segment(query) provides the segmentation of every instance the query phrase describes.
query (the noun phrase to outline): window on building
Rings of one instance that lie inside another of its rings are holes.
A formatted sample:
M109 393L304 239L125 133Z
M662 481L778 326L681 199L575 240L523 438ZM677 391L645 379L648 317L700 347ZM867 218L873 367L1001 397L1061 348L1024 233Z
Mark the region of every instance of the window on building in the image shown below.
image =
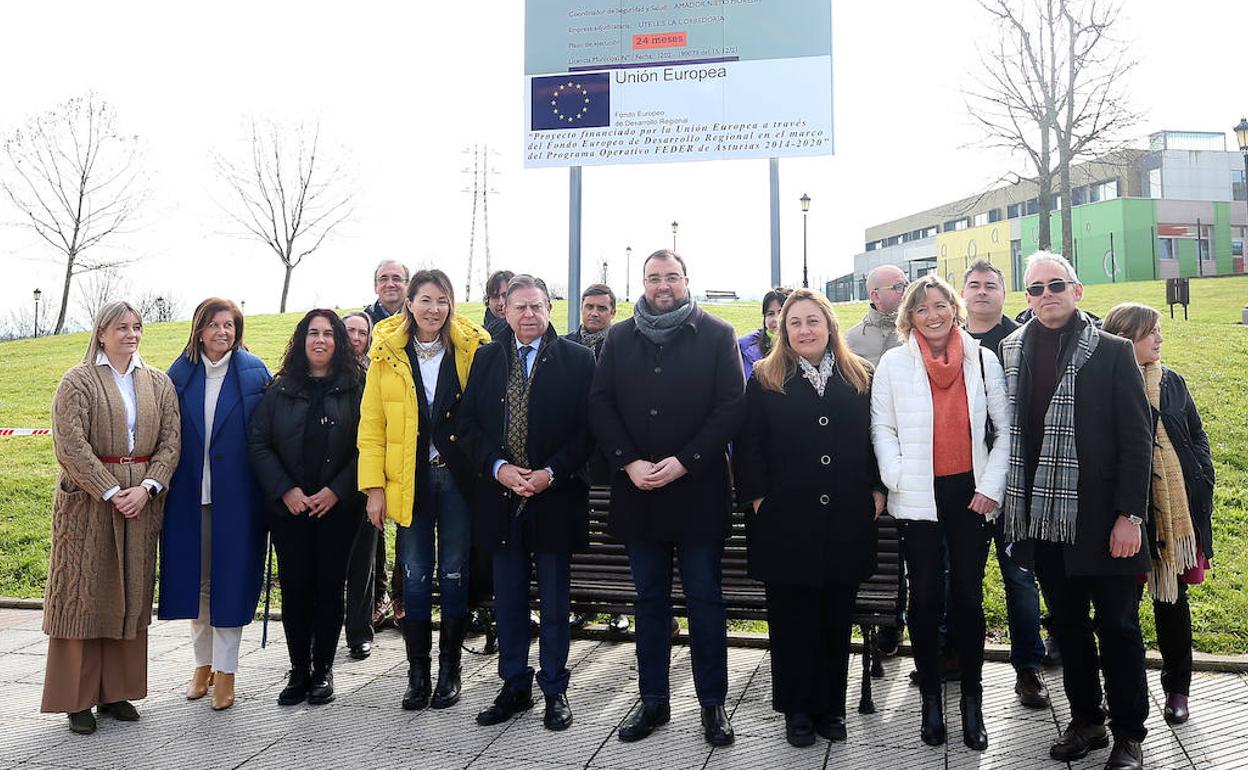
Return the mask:
M1060 210L1061 206L1061 197L1057 194L1053 194L1051 197L1051 210L1055 211Z
M970 218L963 218L958 220L954 224L954 230L960 230L967 229L970 223Z
M985 225L989 223L988 212L980 212L982 213L975 214L972 220L973 226L977 227Z
M1148 170L1148 194L1150 198L1159 199L1163 197L1161 168Z
M900 236L891 236L883 241L883 247L889 247L897 245L900 241Z
M1072 189L1071 201L1072 199L1072 206L1079 206L1088 203L1089 187L1077 187L1077 188Z
M1233 169L1231 173L1232 185L1232 200L1243 201L1248 199L1248 195L1246 195L1244 180L1244 169Z
M1165 237L1158 238L1158 256L1159 260L1173 260L1177 258L1175 247L1175 242L1173 238Z
M876 250L877 244L879 242L874 241L865 243L865 251L870 252Z
M1001 209L997 208L993 208L988 213L988 221L992 223L998 222L1002 220Z
M923 237L926 238L935 236L938 232L938 228L935 224L923 230Z
M1026 211L1027 215L1034 215L1038 213L1038 200L1035 198L1026 201Z
M1007 219L1015 219L1020 217L1020 212L1021 204L1009 204L1007 207L1006 212Z
M1096 185L1099 191L1099 200L1111 200L1119 197L1118 180L1114 179L1103 182Z
M942 232L950 232L961 228L957 228L958 220L950 220L943 223L941 228Z

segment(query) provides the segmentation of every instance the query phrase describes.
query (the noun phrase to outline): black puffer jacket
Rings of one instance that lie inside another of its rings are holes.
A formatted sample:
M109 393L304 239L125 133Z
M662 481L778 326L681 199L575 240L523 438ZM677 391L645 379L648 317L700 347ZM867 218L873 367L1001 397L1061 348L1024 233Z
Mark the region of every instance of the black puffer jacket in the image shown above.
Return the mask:
M363 510L365 498L357 489L358 452L356 442L363 385L340 375L328 388L324 395L324 416L330 422L326 454L318 470L305 475L304 460L304 441L310 398L304 391L304 384L281 376L272 382L252 416L250 425L249 450L253 471L271 512L286 513L280 498L290 488L304 486L300 482L308 478L316 479L318 488L328 487L340 499L336 510Z

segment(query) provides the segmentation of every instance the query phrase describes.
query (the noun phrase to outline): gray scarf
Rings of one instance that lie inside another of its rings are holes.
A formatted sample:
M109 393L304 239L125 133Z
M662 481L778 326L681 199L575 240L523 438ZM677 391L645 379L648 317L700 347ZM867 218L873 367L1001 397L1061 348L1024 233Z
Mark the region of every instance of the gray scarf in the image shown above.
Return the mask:
M1099 342L1099 331L1089 319L1081 313L1084 326L1071 343L1075 346L1068 364L1060 374L1057 386L1044 417L1044 433L1041 443L1039 460L1031 490L1026 489L1026 453L1021 425L1027 419L1028 405L1017 403L1020 371L1026 335L1038 321L1034 319L1000 343L1012 417L1009 433L1010 453L1004 508L1005 537L1010 542L1032 539L1063 543L1075 543L1077 531L1079 467L1075 436L1075 381L1079 370L1095 352Z
M597 353L598 348L605 339L610 327L605 327L601 330L597 332L588 332L582 324L578 329L578 333L582 345L589 348Z
M637 328L644 336L656 345L665 345L672 341L682 325L688 320L696 305L694 301L687 298L684 304L666 313L656 314L651 311L644 296L639 298L634 307L634 317Z

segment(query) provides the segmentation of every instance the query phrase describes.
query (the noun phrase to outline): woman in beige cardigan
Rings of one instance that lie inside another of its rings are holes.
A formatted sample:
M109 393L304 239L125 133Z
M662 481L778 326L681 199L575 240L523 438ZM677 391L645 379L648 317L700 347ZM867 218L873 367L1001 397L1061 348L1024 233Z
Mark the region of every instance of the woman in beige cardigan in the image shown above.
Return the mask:
M156 552L163 516L164 498L160 493L167 487L181 449L178 401L170 380L162 371L145 366L137 351L142 334L142 317L129 303L109 302L99 313L83 361L69 370L58 387L52 405L53 442L60 470L53 503L51 552L44 602L43 631L50 636L41 711L68 714L71 730L84 735L96 731L92 707L121 721L137 721L138 713L130 701L147 695L147 634L153 598Z

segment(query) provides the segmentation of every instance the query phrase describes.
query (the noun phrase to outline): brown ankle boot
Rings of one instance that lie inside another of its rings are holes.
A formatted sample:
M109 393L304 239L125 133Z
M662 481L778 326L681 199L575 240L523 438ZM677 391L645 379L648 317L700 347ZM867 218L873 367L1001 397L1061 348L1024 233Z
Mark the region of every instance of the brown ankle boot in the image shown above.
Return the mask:
M235 674L231 673L213 672L212 710L219 711L229 709L235 702Z
M186 690L186 698L189 700L196 700L204 697L207 693L212 682L212 674L210 665L203 665L195 668L192 678Z

